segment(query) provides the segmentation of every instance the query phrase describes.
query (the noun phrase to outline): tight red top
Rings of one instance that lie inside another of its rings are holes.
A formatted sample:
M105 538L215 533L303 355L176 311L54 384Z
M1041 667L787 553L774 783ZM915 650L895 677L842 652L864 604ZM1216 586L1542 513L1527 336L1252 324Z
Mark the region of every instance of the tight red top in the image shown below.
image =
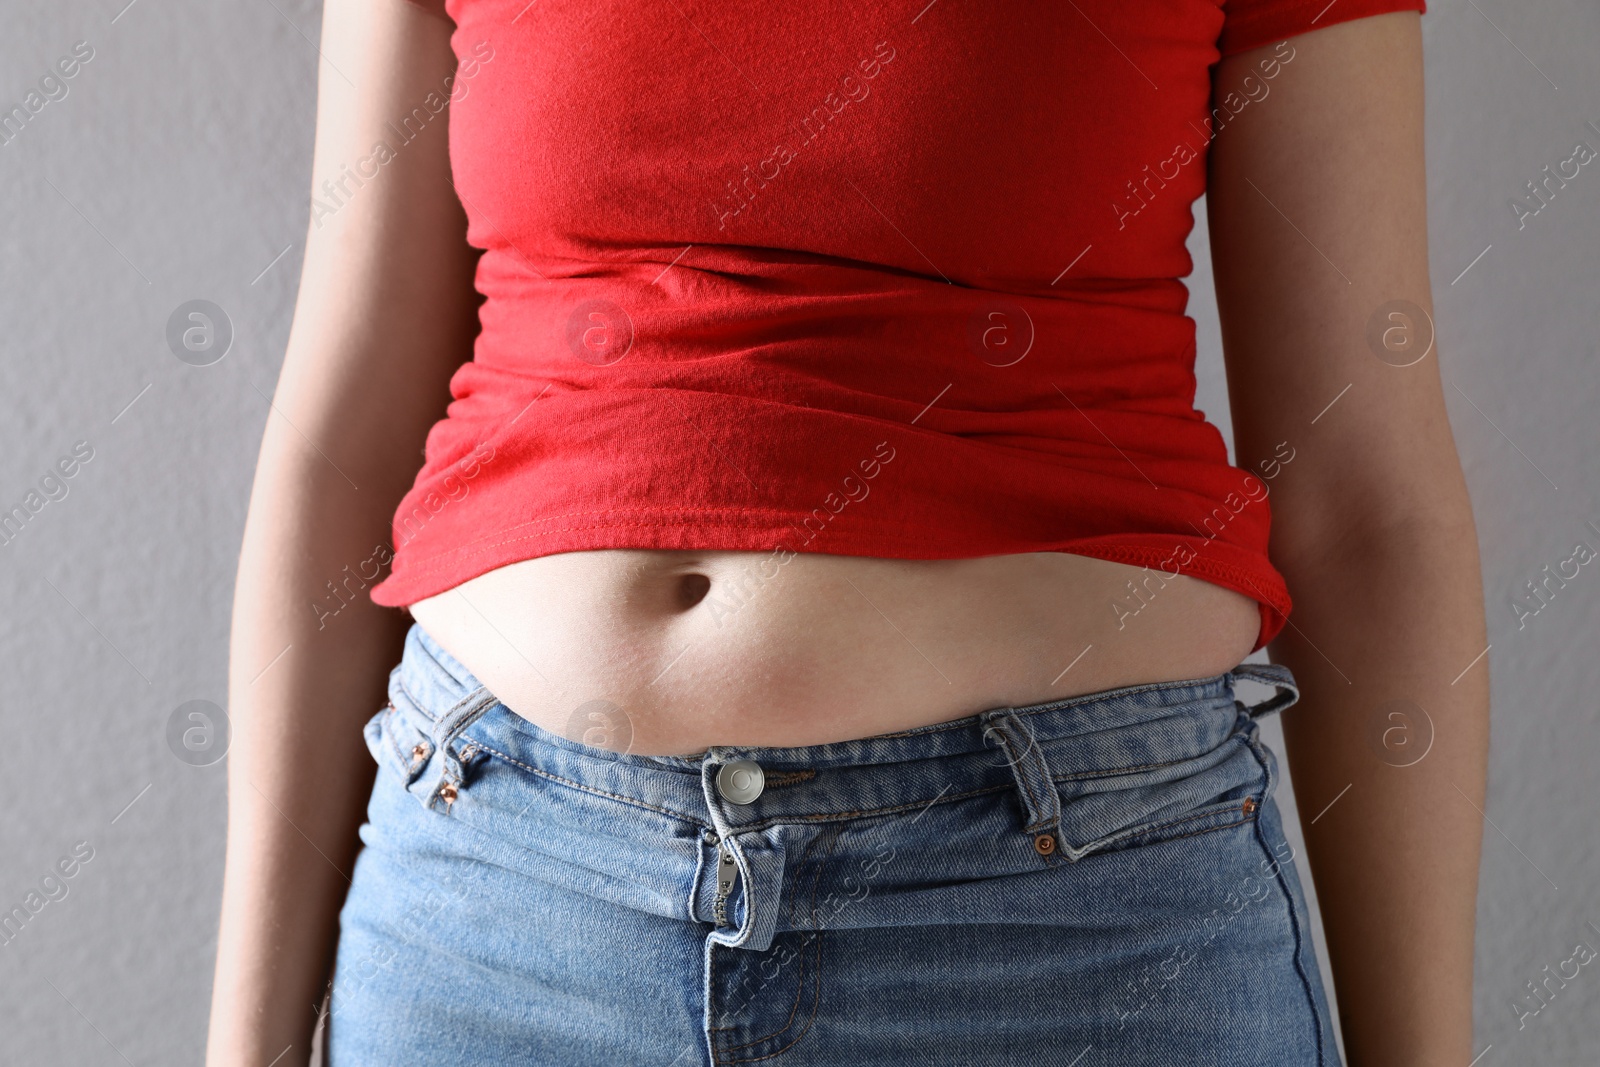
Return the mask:
M1194 406L1195 323L1186 313L1192 202L1204 191L1207 146L1247 109L1269 107L1274 80L1295 77L1294 34L1388 10L1424 10L1423 0L1080 0L1060 6L1023 0L817 0L797 5L755 0L444 0L459 66L331 196L371 179L448 106L451 162L484 297L474 358L453 375L448 413L428 434L423 467L395 515L393 571L370 592L379 605L406 606L506 563L562 552L608 548L769 550L778 566L800 551L922 560L1057 550L1149 568L1142 589L1183 573L1244 593L1261 605L1260 647L1282 628L1291 599L1267 556L1270 476L1230 466L1223 437ZM1260 49L1245 90L1210 105L1210 68L1221 55Z

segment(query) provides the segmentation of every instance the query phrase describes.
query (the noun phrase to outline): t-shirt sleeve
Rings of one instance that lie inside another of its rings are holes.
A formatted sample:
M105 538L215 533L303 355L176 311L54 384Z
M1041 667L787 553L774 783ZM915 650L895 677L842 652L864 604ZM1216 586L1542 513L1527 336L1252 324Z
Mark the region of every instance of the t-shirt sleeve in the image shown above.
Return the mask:
M1425 0L1224 0L1225 19L1218 43L1219 52L1225 56L1259 47L1337 23L1389 12L1404 10L1426 11Z

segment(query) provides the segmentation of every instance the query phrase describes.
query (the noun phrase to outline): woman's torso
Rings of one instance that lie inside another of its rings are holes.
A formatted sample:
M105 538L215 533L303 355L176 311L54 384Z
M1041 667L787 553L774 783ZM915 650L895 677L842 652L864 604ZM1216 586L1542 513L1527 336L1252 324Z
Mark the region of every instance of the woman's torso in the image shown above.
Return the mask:
M1019 706L1132 684L1210 676L1229 669L1250 653L1261 619L1254 601L1212 583L1064 553L1032 553L959 560L905 560L795 553L785 560L770 553L601 550L552 555L500 567L411 606L413 617L515 713L564 737L642 754L689 754L713 745L808 745L867 736L948 720L1002 705Z
M1194 325L1184 314L1191 202L1203 191L1210 73L1225 15L1216 0L1168 0L1061 10L1013 2L990 8L826 2L798 9L729 2L687 15L673 6L453 0L459 67L449 102L452 172L482 258L476 283L487 298L475 357L452 382L455 404L429 440L428 465L396 519L397 566L375 598L401 605L515 712L562 735L646 754L686 754L714 744L819 744L1128 684L1207 676L1233 667L1268 630L1258 605L1219 580L1286 608L1266 558L1265 488L1229 466L1221 436L1192 409Z

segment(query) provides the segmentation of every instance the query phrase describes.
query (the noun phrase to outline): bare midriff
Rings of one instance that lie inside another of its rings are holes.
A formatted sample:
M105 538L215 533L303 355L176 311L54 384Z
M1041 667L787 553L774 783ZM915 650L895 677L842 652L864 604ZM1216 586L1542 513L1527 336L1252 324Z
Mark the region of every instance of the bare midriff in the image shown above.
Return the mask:
M604 550L554 554L501 567L410 606L413 617L512 712L565 738L642 755L690 755L712 746L805 746L859 738L957 719L998 706L1020 706L1131 685L1209 677L1235 667L1254 646L1261 619L1256 602L1217 584L1062 552L931 561L824 555L734 551Z

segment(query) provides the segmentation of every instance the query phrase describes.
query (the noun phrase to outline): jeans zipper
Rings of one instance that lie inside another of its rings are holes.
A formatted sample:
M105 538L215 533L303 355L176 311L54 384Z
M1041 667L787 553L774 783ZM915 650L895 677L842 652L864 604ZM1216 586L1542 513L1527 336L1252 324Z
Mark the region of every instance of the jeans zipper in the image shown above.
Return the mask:
M716 926L721 927L728 925L726 906L728 898L737 882L738 869L730 848L723 842L718 843L717 893L714 904L714 918Z

